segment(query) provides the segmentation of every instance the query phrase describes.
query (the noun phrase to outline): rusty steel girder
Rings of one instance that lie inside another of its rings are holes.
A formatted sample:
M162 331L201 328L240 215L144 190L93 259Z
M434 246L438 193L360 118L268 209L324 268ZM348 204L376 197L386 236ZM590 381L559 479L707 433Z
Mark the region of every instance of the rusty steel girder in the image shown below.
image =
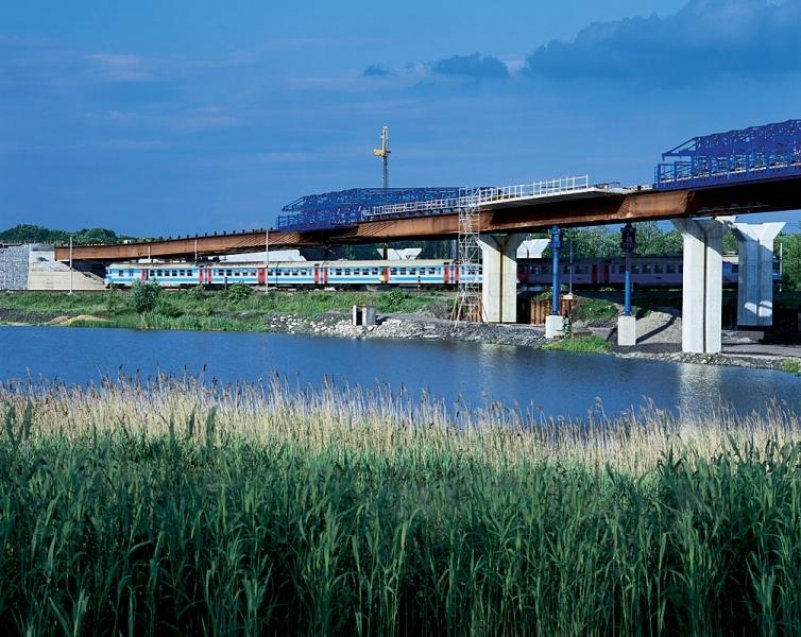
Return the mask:
M658 191L649 189L624 193L603 193L593 197L499 207L479 212L478 227L481 232L503 233L542 230L555 225L566 227L667 219L679 217L754 213L801 209L801 178L793 178L724 186L695 190ZM404 240L426 240L456 237L459 229L458 214L403 218L361 223L351 228L305 232L269 231L270 248L291 248ZM265 246L265 231L261 230L236 234L208 236L125 244L85 246L73 247L73 260L114 261L148 258L189 258L263 250ZM69 248L56 247L56 259L66 261L69 257Z

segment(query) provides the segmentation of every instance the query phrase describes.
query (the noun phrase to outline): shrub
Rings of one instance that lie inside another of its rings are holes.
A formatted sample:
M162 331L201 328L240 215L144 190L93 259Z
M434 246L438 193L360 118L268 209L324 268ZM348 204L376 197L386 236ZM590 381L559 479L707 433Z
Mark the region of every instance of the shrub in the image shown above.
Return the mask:
M229 287L226 293L227 299L236 302L242 301L250 297L255 292L252 288L242 283L235 283Z
M130 297L131 306L136 312L140 314L153 311L155 308L162 290L157 284L136 282L132 287Z
M553 341L543 346L543 350L562 351L577 353L604 353L609 351L610 347L610 343L595 335L585 337L567 338Z
M786 358L782 360L781 366L783 371L796 375L801 376L801 359L795 358Z
M179 307L172 303L164 296L160 296L157 301L155 308L155 311L164 316L171 318L176 318L182 315L183 311Z

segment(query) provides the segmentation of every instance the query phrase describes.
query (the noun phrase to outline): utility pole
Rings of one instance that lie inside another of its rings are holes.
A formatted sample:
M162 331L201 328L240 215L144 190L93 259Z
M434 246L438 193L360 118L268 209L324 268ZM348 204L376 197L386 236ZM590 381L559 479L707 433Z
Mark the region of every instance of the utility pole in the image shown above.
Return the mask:
M269 292L269 227L265 231L265 292Z
M383 188L385 189L389 188L388 158L391 153L389 146L389 139L388 126L384 126L380 138L382 147L373 149L373 155L382 158L383 168Z
M71 295L73 294L73 238L70 234L69 243L69 290L68 294Z

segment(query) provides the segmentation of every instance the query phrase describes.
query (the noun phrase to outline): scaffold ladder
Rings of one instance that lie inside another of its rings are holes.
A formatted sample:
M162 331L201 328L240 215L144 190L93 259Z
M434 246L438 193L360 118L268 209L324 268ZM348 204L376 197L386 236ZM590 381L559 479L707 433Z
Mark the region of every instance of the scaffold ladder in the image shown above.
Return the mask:
M478 272L481 264L481 252L478 242L479 198L480 188L462 188L459 195L458 216L459 221L458 234L458 267L461 275L458 279L458 291L453 316L455 321L483 322L483 316L481 294L481 279L474 276L470 273Z

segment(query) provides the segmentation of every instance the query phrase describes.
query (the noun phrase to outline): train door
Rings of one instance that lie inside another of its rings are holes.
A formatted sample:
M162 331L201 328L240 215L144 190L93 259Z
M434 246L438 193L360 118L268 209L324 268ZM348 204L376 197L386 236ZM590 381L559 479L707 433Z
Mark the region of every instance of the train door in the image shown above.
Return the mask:
M198 284L203 285L211 282L210 280L211 270L205 266L200 266L199 264L198 269Z
M258 284L263 285L266 283L266 275L267 277L266 268L264 267L259 267L257 270L257 280Z
M141 267L140 272L140 278L142 282L147 282L148 280L148 271L145 267Z

